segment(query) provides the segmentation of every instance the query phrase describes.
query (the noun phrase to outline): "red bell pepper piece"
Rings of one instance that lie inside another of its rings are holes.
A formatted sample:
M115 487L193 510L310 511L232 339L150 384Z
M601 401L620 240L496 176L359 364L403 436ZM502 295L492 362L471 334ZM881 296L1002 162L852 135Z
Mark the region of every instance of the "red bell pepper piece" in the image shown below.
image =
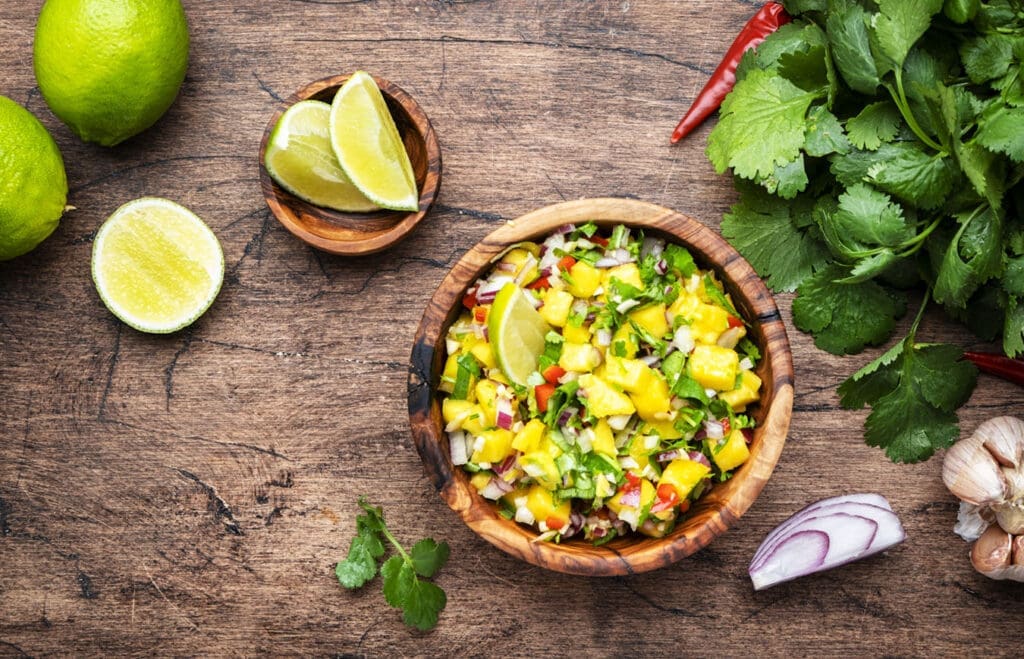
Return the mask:
M744 322L735 316L729 315L727 319L728 327L733 328L742 327Z
M559 379L565 375L566 373L565 369L556 364L553 364L545 369L542 374L547 383L553 384L557 383Z
M658 486L656 499L651 508L651 512L655 513L669 510L678 504L679 500L678 494L674 486L668 483L664 483Z
M736 79L736 68L745 51L758 45L770 34L774 32L782 25L790 22L791 18L785 11L781 3L770 1L765 4L746 24L737 36L713 74L673 132L670 142L675 143L690 133L712 113L719 108L723 99L734 87Z
M534 391L537 404L537 408L539 412L547 412L549 400L554 393L556 388L554 384L548 383L535 386Z
M561 270L568 271L575 265L577 261L574 257L567 255L561 258L558 263L558 269Z
M462 302L463 306L470 310L472 310L478 304L478 300L476 294L476 290L475 288L470 291L463 297Z
M488 311L487 307L482 306L478 306L473 309L474 319L477 323L484 323L486 320Z
M964 352L964 357L971 362L981 371L1004 379L1024 387L1024 360L1011 358L998 353Z
M547 277L541 277L528 284L525 288L534 290L550 288L550 283Z

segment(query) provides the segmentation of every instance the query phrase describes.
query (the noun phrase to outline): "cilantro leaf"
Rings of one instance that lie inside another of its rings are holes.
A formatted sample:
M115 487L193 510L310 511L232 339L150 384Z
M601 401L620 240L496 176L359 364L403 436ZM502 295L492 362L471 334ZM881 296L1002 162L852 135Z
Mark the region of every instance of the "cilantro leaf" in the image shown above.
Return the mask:
M996 152L1004 153L1017 163L1024 162L1024 108L1004 108L982 122L974 139L980 144Z
M908 2L904 0L877 0L879 11L873 22L874 29L873 34L876 51L881 57L876 59L882 71L896 71L900 70L911 48L924 34L930 25L932 16L942 9L943 0L920 0L916 2Z
M796 160L805 142L805 118L810 105L821 93L804 91L787 80L767 71L753 69L745 78L739 81L722 103L720 119L708 138L707 155L720 174L731 168L737 176L749 179L770 176L776 167Z
M836 152L845 153L850 149L850 143L838 118L823 106L816 106L809 112L807 124L805 150L807 154L813 157L822 157Z
M777 165L768 176L759 176L753 179L769 192L776 194L785 199L791 199L806 188L809 181L805 170L803 154L801 154L793 161Z
M350 589L359 588L374 577L378 570L377 561L384 553L384 538L399 552L384 561L380 568L384 598L389 605L403 610L403 620L408 625L424 631L436 626L439 614L446 604L445 592L434 584L417 578L417 573L426 578L432 577L448 559L449 548L446 542L438 543L429 538L418 541L408 553L386 527L381 507L373 506L362 496L358 504L366 513L357 517L357 535L352 539L348 557L336 566L336 575L342 585Z
M889 142L897 136L902 119L896 106L890 102L883 101L870 104L865 107L855 116L846 121L847 136L852 144L859 149L873 151L879 148L883 142Z
M429 537L415 544L410 552L414 568L417 574L424 577L430 578L444 565L449 556L450 550L446 541L439 544Z
M1006 35L994 32L986 34L981 34L966 40L960 45L960 56L966 73L974 84L981 84L985 82L1005 75L1013 61L1012 40Z
M1002 280L1003 287L1007 293L1020 297L1024 297L1024 256L1011 258L1007 260Z
M889 196L866 185L858 184L851 187L838 197L838 206L834 213L823 212L818 214L823 233L830 247L842 256L857 258L878 246L897 247L910 240L915 232L905 221L902 208L891 200Z
M741 186L741 200L722 218L721 232L751 264L773 290L783 292L792 291L816 270L824 266L828 256L827 250L810 225L797 225L797 216L811 214L804 209L805 204L789 204L750 186Z
M837 67L847 85L855 91L867 95L873 95L881 81L871 50L868 28L870 18L866 10L859 4L851 0L833 0L826 22L826 29L830 39Z
M855 374L840 386L841 405L853 410L869 403L873 408L865 423L867 444L884 449L891 460L898 462L915 462L929 458L937 449L950 446L959 434L954 410L968 399L976 383L977 369L971 364L962 360L962 351L949 345L914 345L911 335Z
M1007 303L1003 337L1003 349L1006 355L1013 357L1024 356L1024 298L1011 295Z
M876 161L867 170L868 179L884 190L921 208L932 209L941 205L946 199L958 178L958 172L950 158L944 154L929 154L916 144L903 142L892 145L894 150L887 159Z
M953 22L959 24L963 24L974 18L981 4L980 0L946 0L943 7L943 13Z
M794 323L799 330L814 333L816 346L833 354L856 353L868 345L876 345L886 340L894 329L896 319L905 313L905 301L873 281L841 285L835 281L846 274L842 268L832 265L802 282L792 306Z
M444 609L447 601L445 592L441 588L430 582L418 580L414 578L411 589L406 596L403 611L403 620L407 625L415 627L422 631L428 631L436 626L440 611Z
M1003 224L1001 216L987 206L980 210L969 214L960 214L961 227L949 242L936 275L934 293L935 301L963 308L970 297L984 281L999 274L1002 264L1002 244Z

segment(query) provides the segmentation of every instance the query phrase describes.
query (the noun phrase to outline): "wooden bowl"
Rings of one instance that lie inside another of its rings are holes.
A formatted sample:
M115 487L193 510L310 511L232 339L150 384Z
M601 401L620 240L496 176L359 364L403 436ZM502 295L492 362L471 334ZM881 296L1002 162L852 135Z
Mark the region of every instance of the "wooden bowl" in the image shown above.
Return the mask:
M414 212L382 210L368 213L348 213L315 206L296 197L281 187L271 178L263 163L269 137L280 117L288 107L302 100L313 99L329 103L350 75L340 75L313 82L293 94L283 102L268 122L259 148L260 180L266 202L277 219L295 236L318 249L338 255L366 255L386 249L406 236L424 217L434 202L440 188L442 166L440 146L429 119L413 98L393 82L374 76L397 126L412 165L420 196L418 210Z
M505 552L539 566L560 572L596 576L632 574L667 566L703 548L742 515L754 501L772 473L786 439L793 403L793 371L786 331L773 298L751 266L719 236L695 219L656 205L625 199L590 199L557 204L534 211L494 231L465 254L451 270L429 302L416 335L411 357L408 391L411 430L428 475L442 497L476 533ZM461 312L461 296L508 246L520 241L542 239L564 223L582 224L590 219L603 227L620 223L643 229L646 235L661 236L689 249L700 267L715 269L743 317L752 324L750 336L764 355L756 371L763 382L761 403L748 409L756 420L750 457L727 483L717 485L696 502L670 535L657 539L637 535L617 538L599 548L582 539L554 543L534 542L536 531L499 516L495 504L480 497L464 470L452 466L437 390L444 358L446 330Z

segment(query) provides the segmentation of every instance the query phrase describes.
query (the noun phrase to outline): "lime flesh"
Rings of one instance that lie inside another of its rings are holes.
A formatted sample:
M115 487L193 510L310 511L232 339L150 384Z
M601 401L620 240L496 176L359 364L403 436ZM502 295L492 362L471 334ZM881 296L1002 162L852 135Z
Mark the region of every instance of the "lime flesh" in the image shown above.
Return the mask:
M545 337L551 328L533 306L523 291L511 281L501 289L495 298L488 316L488 333L492 349L503 373L515 384L526 386L528 378L537 368L538 360L545 348Z
M329 130L330 104L314 100L307 100L294 104L281 116L268 141L264 162L268 172L275 181L297 197L317 206L348 212L368 212L378 210L378 206L365 197L351 182L339 165L331 144Z
M384 99L372 76L359 70L351 76L339 90L333 100L329 122L332 147L342 169L355 186L369 199L381 207L396 210L417 211L419 206L417 188L412 166L396 125Z
M224 260L219 242L208 226L187 209L169 200L157 198L141 198L128 203L117 210L98 230L93 249L92 274L99 295L110 311L125 323L141 331L153 333L169 333L189 325L207 310L219 292L224 275Z

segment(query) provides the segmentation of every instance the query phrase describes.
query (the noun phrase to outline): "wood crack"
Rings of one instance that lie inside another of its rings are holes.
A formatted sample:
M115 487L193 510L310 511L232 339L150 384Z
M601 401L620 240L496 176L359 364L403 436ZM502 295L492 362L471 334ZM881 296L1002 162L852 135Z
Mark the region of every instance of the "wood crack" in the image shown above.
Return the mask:
M234 535L244 535L236 520L230 507L217 492L215 487L205 482L194 474L186 470L178 468L176 471L185 478L196 483L207 496L209 501L208 508L215 518L222 523L227 531Z

